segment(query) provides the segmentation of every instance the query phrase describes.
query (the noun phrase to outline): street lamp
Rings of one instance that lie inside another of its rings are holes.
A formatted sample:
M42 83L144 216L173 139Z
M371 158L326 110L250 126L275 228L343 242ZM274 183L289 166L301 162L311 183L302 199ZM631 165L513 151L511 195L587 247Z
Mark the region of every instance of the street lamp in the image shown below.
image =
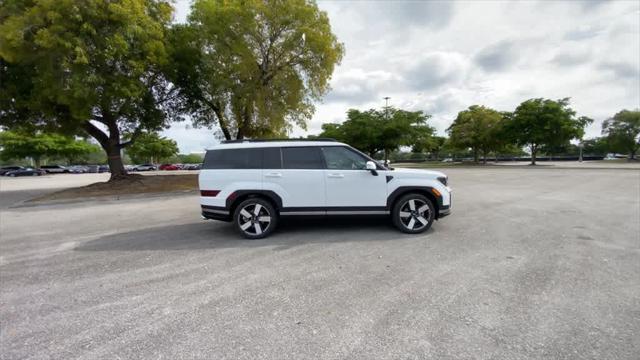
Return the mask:
M385 118L388 122L388 102L390 98L390 96L389 98L388 96L383 98L385 101Z

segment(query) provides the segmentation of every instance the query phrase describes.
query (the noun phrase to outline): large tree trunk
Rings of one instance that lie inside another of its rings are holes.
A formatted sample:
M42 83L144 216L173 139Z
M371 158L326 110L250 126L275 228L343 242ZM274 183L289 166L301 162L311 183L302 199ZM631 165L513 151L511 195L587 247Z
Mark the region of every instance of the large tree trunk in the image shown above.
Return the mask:
M232 140L231 131L230 133L226 119L222 110L219 106L212 106L212 109L216 115L217 118L222 132L225 138L225 140Z
M537 150L537 146L531 146L531 165L536 165L536 158Z
M107 144L109 145L105 149L107 155L107 159L109 167L111 173L110 180L114 180L122 178L126 176L127 174L122 160L120 144L118 143Z
M120 179L127 176L122 159L121 150L123 146L120 142L120 135L115 122L108 125L110 131L109 135L105 134L104 132L89 121L84 122L85 131L97 140L106 153L110 172L111 174L110 181Z

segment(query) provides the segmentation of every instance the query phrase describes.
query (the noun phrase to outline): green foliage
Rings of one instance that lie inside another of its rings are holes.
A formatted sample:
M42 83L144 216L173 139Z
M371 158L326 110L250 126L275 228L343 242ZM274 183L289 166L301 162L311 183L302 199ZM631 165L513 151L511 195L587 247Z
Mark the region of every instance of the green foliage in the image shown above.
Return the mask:
M3 76L3 95L11 99L0 101L0 124L10 128L23 127L38 127L76 134L85 132L96 139L108 154L113 178L124 173L119 151L129 143L121 143L121 133L157 130L167 125L165 111L172 92L161 75L161 68L167 65L167 53L165 47L165 31L171 19L172 8L167 0L125 0L119 1L97 0L43 0L39 1L13 0L0 4L0 54Z
M420 111L410 112L389 107L388 109L382 110L371 109L363 112L351 108L347 113L347 120L340 124L326 123L322 125L321 137L333 138L349 144L373 156L380 151L391 152L402 146L418 146L423 147L430 142L434 132L433 128L426 123L430 116Z
M77 140L72 137L50 133L43 133L31 134L23 132L9 131L0 132L0 157L5 161L14 159L18 160L26 158L33 158L38 167L42 159L47 158L56 158L75 159L86 155L96 151L96 145L83 141Z
M177 143L173 140L160 136L156 133L144 133L139 135L137 141L127 148L127 154L133 162L138 164L145 163L151 163L162 162L170 158L178 153Z
M252 137L284 137L294 124L304 128L314 110L313 101L320 99L329 88L329 81L335 66L343 57L343 47L332 33L326 13L319 10L314 2L303 0L282 1L278 0L195 0L187 25L176 26L171 34L171 58L172 66L167 68L167 74L180 90L184 107L190 114L196 126L219 126L225 139Z
M439 136L430 136L425 139L421 139L415 143L412 147L412 152L420 154L427 152L430 156L436 160L438 160L446 142L447 138Z
M576 118L576 112L569 107L569 98L564 98L557 101L539 98L528 100L520 104L509 118L506 128L506 133L517 145L530 147L532 159L532 164L535 164L537 154L541 149L551 152L565 145L572 139L580 139L584 134L584 127L593 121L585 117Z
M459 112L457 117L447 131L450 135L451 146L460 149L466 149L470 148L474 156L474 161L477 162L479 153L482 153L485 159L489 152L496 151L505 145L502 137L503 117L501 113L495 110L483 106L473 105L466 110Z
M197 154L178 154L176 163L189 164L193 164L202 163L203 161L203 155Z
M631 111L627 110L622 110L603 123L602 133L605 135L611 150L615 152L625 153L629 155L629 159L635 159L636 154L640 148L640 110Z
M605 137L596 137L596 138L584 140L583 143L583 153L586 155L599 155L604 156L611 152L609 144Z

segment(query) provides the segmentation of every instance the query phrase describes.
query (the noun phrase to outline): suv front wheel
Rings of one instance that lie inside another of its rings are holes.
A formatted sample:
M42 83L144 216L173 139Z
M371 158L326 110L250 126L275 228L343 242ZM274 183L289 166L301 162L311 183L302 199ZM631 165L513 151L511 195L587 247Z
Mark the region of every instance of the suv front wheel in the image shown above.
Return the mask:
M244 237L250 239L259 239L268 236L275 228L277 224L277 215L275 209L271 203L261 198L250 198L240 203L235 209L233 219L235 226Z
M431 200L421 194L413 193L401 197L394 205L392 213L392 220L395 226L402 232L415 234L424 232L430 228L435 218L435 208Z

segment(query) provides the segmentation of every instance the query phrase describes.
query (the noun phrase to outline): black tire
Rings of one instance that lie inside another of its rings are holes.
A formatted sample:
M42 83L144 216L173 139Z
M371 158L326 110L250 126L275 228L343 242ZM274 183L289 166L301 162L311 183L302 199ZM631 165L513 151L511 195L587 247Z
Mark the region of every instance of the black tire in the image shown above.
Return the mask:
M417 193L411 193L403 196L395 202L391 215L393 223L400 231L412 234L422 233L430 228L435 218L435 208L431 200L425 196Z
M242 236L248 239L259 239L269 236L275 229L278 222L278 215L272 204L263 198L255 197L242 201L235 209L233 219L234 226Z

